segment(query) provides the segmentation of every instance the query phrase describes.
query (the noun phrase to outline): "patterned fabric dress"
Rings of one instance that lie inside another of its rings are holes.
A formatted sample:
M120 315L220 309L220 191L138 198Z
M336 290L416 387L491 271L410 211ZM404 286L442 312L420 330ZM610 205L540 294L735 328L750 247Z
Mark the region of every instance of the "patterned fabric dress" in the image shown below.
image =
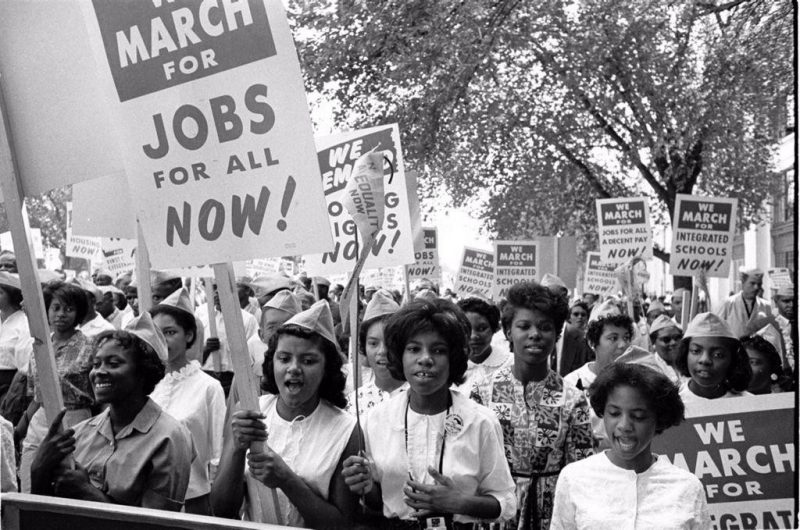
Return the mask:
M471 396L474 400L487 406L497 415L503 430L505 454L516 485L518 512L513 524L518 529L546 529L550 526L556 483L560 472L567 464L593 455L592 434L588 404L583 393L571 384L565 384L561 376L551 370L542 381L529 383L525 388L513 375L513 364L509 363L495 373L490 384L474 388Z

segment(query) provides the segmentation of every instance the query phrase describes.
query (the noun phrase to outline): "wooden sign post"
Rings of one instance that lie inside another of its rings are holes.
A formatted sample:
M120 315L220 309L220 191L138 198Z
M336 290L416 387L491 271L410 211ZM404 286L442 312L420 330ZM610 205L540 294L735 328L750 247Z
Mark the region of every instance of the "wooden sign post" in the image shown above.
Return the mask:
M204 285L206 298L207 310L209 325L210 338L218 338L218 333L216 323L216 309L214 301L214 292L211 278L206 278L204 281ZM221 364L221 353L219 349L211 353L213 355L215 372L220 373L222 369Z
M45 308L35 257L32 252L33 246L27 214L25 210L23 190L14 155L4 98L0 89L0 188L2 192L11 235L15 250L25 307L31 335L34 340L34 352L39 380L39 385L47 421L51 422L64 407Z
M241 309L236 294L235 275L231 262L213 265L218 294L225 324L226 336L229 343L236 387L242 407L247 410L259 411L258 383L251 367ZM272 520L282 523L277 493L276 489L270 489L272 496L271 503L263 497L264 489L257 487L253 487L255 480L248 472L248 489L249 501L259 521ZM252 453L264 453L264 442L252 442L250 449ZM213 306L213 291L208 302ZM272 507L273 513L263 513ZM213 313L209 313L209 321L212 321Z
M150 260L141 225L137 222L137 239L136 264L136 274L139 279L137 290L137 296L140 314L149 311L152 306L152 289L150 275Z

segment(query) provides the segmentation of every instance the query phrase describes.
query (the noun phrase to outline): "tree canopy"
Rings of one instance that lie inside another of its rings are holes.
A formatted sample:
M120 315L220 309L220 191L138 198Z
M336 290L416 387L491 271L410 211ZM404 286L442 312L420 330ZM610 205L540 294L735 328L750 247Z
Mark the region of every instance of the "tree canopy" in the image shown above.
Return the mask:
M793 6L789 0L678 1L650 0L496 0L388 0L381 2L306 0L290 7L308 88L335 102L337 125L353 128L398 121L407 165L420 172L424 194L440 194L443 186L457 206L483 196L480 214L488 231L502 238L563 233L578 235L588 248L596 242L595 198L647 195L657 223L668 224L678 192L738 197L741 226L766 219L765 202L775 190L772 160L786 100L793 95ZM666 251L656 248L656 256L668 260Z

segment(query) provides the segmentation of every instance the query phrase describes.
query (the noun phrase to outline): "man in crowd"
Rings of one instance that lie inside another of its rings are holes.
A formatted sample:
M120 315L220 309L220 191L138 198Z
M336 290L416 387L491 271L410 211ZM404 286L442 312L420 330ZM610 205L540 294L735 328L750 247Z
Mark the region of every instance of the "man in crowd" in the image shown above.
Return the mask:
M581 367L592 358L592 351L586 342L584 332L565 321L556 345L555 352L551 359L551 368L563 377L565 375ZM552 292L563 298L568 304L569 291L562 279L547 272L542 279L541 284Z
M784 369L788 369L794 372L795 368L795 358L793 346L793 337L797 325L794 304L794 287L783 287L776 290L773 296L773 301L778 314L774 316L783 338L785 356L784 357Z
M734 335L738 337L750 335L758 331L766 325L772 314L772 309L768 301L759 297L758 293L762 287L763 277L763 272L757 268L740 269L741 291L727 298L716 312L718 316L727 322Z

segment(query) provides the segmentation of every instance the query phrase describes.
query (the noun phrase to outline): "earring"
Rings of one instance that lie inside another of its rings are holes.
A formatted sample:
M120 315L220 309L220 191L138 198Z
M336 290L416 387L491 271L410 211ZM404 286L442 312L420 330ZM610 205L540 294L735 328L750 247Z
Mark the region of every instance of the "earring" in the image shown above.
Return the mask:
M773 372L770 376L771 381L773 381L774 382L778 380L778 375L774 373Z

